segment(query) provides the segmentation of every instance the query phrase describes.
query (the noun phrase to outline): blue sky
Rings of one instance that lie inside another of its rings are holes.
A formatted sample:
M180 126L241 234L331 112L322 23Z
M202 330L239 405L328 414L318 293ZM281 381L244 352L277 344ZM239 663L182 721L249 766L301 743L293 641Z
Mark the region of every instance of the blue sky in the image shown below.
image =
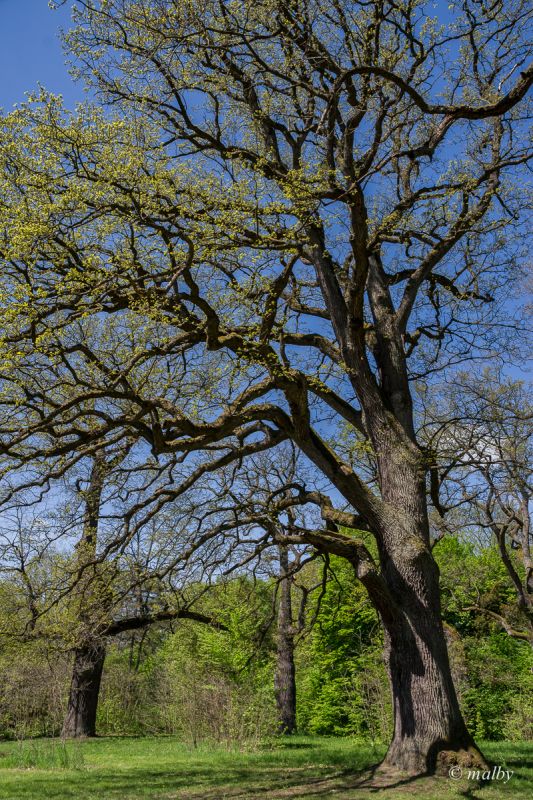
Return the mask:
M59 38L59 28L68 27L70 19L70 4L54 11L50 10L47 0L0 0L0 107L6 111L12 108L13 104L23 101L25 92L35 90L40 82L46 89L63 95L68 107L85 97L82 87L73 83L69 75Z

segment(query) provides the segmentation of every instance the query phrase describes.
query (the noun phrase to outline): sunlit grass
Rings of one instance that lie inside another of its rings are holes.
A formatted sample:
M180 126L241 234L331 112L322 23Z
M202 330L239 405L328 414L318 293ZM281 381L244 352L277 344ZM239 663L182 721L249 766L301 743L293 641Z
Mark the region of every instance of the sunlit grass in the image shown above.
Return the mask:
M202 800L304 798L319 800L332 797L344 800L377 796L392 799L414 796L422 800L463 797L491 800L529 798L533 781L533 743L493 743L484 745L484 751L496 763L513 770L513 777L505 786L500 783L479 788L465 781L455 782L447 778L425 779L380 790L361 783L368 770L382 756L383 748L366 745L351 740L321 737L295 737L272 741L250 751L203 746L193 749L171 737L151 738L111 738L65 743L49 740L0 743L0 800L127 800Z

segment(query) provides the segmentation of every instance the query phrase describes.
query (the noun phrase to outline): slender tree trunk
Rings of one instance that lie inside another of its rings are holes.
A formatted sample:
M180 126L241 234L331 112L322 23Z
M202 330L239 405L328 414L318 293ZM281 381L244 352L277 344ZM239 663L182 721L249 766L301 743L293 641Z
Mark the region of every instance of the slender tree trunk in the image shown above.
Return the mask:
M277 656L274 683L279 722L279 729L282 734L293 734L296 729L296 692L294 654L294 642L292 626L291 579L288 575L289 567L288 548L282 545L279 549L280 571L280 596L277 625Z
M103 668L105 659L105 646L102 642L77 648L75 652L72 677L67 710L61 735L66 738L91 737L96 736L96 717L99 693Z
M466 728L455 692L441 617L439 581L439 572L430 547L424 470L405 451L389 454L386 468L381 468L382 493L388 509L381 530L381 570L393 603L377 602L384 623L386 647L385 652L390 674L394 713L394 731L392 741L382 765L382 770L396 770L413 775L447 771L450 764L483 765L485 761Z

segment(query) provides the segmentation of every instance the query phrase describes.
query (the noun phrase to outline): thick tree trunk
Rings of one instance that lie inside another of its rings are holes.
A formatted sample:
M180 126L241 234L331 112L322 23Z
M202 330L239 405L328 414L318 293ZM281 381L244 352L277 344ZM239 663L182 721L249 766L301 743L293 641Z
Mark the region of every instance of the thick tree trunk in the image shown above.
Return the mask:
M394 731L392 741L382 766L383 770L392 769L415 775L435 772L445 772L451 764L459 763L465 766L483 763L483 759L466 728L459 706L453 683L443 628L440 619L438 593L437 565L422 556L418 565L412 565L410 586L406 580L400 594L396 594L397 609L385 625L386 653L391 683L394 714ZM396 581L403 582L399 574Z
M390 675L394 713L394 732L392 741L382 765L382 771L394 770L413 775L448 771L450 764L482 765L486 762L468 732L461 713L452 678L445 637L441 619L439 572L430 547L424 471L403 449L399 457L396 451L387 461L387 468L381 470L382 492L388 508L381 530L381 572L389 592L389 602L378 603L385 629L386 655Z
M274 683L279 722L279 729L282 734L293 734L296 729L296 693L294 651L294 642L292 626L291 580L288 574L289 567L288 558L288 551L286 547L280 545L280 597L278 613L277 636L277 656Z
M96 736L96 716L100 686L105 657L105 645L101 643L97 643L78 648L75 652L72 677L66 716L63 724L62 735L65 738L92 737Z

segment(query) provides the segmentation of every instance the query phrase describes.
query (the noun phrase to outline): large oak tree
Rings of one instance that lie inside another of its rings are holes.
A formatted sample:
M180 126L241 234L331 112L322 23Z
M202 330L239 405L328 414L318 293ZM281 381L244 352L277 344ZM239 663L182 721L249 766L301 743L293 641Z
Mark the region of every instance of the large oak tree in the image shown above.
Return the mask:
M526 1L452 3L440 20L429 17L432 4L411 0L396 2L295 1L193 2L106 0L76 3L77 25L68 42L80 70L108 112L80 109L76 117L65 116L57 100L44 97L8 117L2 135L2 262L6 319L2 435L7 470L33 463L56 472L108 441L132 435L148 443L155 459L198 457L186 484L290 438L336 493L294 491L298 501L318 504L328 525L317 531L303 530L292 538L349 558L383 622L394 703L394 735L383 766L415 774L431 771L453 759L481 760L462 718L451 676L440 614L438 570L431 552L427 481L434 459L420 444L413 381L490 353L510 310L497 302L520 262L521 211L520 170L529 157L525 143L526 93L532 81L525 31L532 10ZM203 393L180 395L190 364L202 363L220 382ZM334 528L346 522L374 534L379 556L375 561L361 541ZM351 508L349 519L333 506L340 496ZM332 433L342 421L354 446ZM121 345L128 337L138 343L134 356Z

